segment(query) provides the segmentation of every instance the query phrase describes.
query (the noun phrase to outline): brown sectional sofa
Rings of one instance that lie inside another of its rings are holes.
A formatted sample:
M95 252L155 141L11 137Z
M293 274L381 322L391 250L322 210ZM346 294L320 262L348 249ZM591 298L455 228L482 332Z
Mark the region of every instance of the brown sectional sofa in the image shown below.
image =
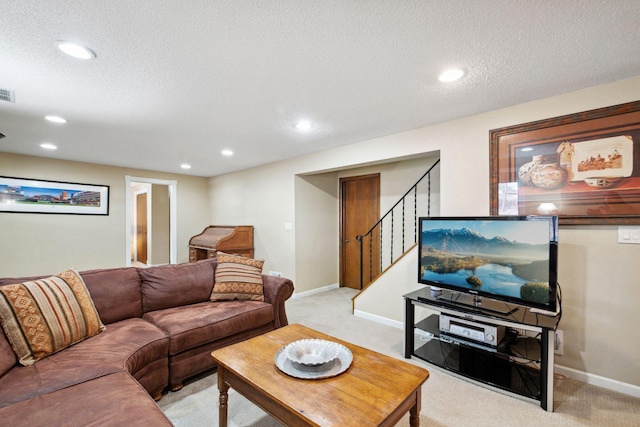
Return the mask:
M264 301L210 301L215 275L216 259L191 263L138 269L134 267L93 270L80 272L106 330L27 366L20 366L4 333L0 328L0 423L4 425L109 426L153 426L172 425L153 401L160 398L167 387L173 390L181 389L184 380L215 367L210 354L213 350L286 325L285 301L293 294L293 283L285 278L263 275ZM15 278L0 278L0 286L34 280L45 276Z

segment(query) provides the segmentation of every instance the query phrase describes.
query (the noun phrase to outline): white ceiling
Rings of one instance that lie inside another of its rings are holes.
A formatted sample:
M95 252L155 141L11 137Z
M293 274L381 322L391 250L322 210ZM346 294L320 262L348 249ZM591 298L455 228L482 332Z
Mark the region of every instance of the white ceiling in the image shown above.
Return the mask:
M0 101L0 151L193 175L212 176L538 99L640 75L640 0L483 0L244 0L111 0L107 1L67 0L0 0L0 89L15 91L15 103ZM64 55L55 46L56 40L76 41L95 50L98 58L84 62ZM454 64L467 70L465 79L445 86L436 79L442 70ZM301 117L316 123L311 131L303 134L292 126ZM66 125L55 125L42 119L52 113L69 119ZM55 143L59 148L51 153L39 147L42 142ZM219 153L224 148L234 149L235 155L228 159ZM188 172L179 167L184 161L193 165Z

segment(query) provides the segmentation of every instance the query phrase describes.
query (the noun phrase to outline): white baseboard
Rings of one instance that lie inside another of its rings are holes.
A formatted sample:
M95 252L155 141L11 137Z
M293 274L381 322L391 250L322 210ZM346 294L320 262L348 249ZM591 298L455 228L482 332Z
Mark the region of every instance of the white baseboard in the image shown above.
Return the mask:
M315 294L328 291L334 289L338 288L341 286L337 283L333 284L303 292L298 293L294 292L293 296L292 296L294 299L312 295Z
M635 397L640 397L640 386L635 385L615 380L581 371L555 364L554 367L554 372L561 375L590 384Z
M354 315L359 317L379 323L400 329L404 329L404 323L386 318L381 316L374 315L360 310L354 310Z
M554 372L576 380L635 397L640 397L640 386L638 386L581 371L555 364L554 367ZM358 310L354 310L355 316L400 329L404 329L404 323Z

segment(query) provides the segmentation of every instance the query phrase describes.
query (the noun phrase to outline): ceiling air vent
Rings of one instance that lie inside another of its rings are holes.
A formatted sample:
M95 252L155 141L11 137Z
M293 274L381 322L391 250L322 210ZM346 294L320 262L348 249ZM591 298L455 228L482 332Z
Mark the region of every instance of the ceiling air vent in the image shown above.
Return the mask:
M5 101L15 103L15 95L14 91L12 91L5 89L0 89L0 101Z

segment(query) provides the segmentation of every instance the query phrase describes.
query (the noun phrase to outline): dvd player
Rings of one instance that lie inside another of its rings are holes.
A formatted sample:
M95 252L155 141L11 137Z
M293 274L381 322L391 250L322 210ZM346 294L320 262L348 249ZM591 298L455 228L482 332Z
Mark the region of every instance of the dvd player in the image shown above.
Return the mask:
M487 346L497 347L504 337L505 331L505 326L494 325L472 321L444 314L440 314L439 325L440 332L450 336L456 336L469 341L473 341Z

